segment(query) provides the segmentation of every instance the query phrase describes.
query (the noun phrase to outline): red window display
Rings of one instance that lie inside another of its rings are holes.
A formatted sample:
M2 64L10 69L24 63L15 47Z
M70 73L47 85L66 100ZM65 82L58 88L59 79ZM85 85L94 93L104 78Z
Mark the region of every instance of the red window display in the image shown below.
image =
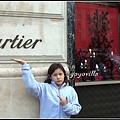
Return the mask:
M116 80L120 79L119 72L118 56L119 52L118 45L119 47L118 32L118 8L105 6L101 6L96 4L91 4L79 2L75 2L75 82L93 81L112 80Z

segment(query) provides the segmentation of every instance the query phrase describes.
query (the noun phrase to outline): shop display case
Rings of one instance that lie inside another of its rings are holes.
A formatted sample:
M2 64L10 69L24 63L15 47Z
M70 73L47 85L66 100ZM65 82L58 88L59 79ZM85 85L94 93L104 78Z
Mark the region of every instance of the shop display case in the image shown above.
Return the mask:
M119 73L118 54L118 10L117 8L103 7L96 5L81 3L76 3L75 6L75 74L75 82L95 81L115 80L117 80L120 78ZM84 6L88 6L87 8Z
M118 22L118 8L106 6L101 6L97 4L92 4L81 2L76 2L75 1L74 6L70 6L74 9L71 9L74 14L75 15L71 14L74 20L72 22L70 20L72 18L69 18L69 24L71 22L71 24L74 21L74 26L68 26L68 29L71 29L71 33L69 33L74 35L73 45L74 46L72 51L74 55L73 55L70 74L70 78L77 84L77 83L86 82L96 82L105 81L109 83L113 81L119 82L120 78L120 74L119 55L119 40L118 31L119 27Z

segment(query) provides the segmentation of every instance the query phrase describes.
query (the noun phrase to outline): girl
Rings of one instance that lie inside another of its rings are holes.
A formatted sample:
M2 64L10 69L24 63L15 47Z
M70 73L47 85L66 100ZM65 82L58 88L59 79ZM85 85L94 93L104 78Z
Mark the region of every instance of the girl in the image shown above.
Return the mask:
M67 85L68 80L67 77L66 72L62 65L59 63L54 63L49 67L48 72L48 76L45 82L38 82L35 80L33 75L31 71L31 68L27 62L25 61L24 60L11 58L11 60L12 60L21 64L22 66L22 76L25 86L26 89L32 94L40 100L40 114L39 118L70 118L72 114L73 115L77 115L80 112L82 107L81 106L78 101L78 97L76 92L73 87Z

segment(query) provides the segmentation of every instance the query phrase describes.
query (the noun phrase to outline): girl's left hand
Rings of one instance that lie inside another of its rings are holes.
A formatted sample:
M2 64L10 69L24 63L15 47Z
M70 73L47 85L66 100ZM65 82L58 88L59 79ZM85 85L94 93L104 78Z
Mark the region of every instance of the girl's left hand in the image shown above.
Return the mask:
M59 96L58 96L60 100L60 105L62 106L66 106L64 105L68 104L68 97L66 97L66 100L64 100Z

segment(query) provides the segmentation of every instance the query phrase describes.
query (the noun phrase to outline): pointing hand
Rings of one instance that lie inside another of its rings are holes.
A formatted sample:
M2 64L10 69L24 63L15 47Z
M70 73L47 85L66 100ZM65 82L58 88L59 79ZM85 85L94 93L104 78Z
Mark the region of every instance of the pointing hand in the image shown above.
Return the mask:
M60 100L60 105L62 106L66 106L64 105L68 104L68 97L66 97L66 100L64 100L59 96L58 96Z

